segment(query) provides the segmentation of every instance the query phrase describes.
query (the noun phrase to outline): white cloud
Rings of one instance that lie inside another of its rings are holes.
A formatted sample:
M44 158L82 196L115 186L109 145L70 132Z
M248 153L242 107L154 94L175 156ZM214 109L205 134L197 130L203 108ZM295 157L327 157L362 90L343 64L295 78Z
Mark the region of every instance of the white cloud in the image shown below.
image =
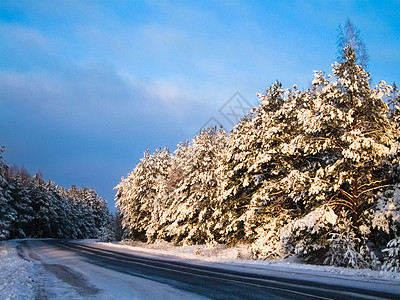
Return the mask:
M16 113L22 118L26 115L36 114L41 116L41 122L57 125L68 130L86 131L92 133L106 131L110 132L122 127L129 127L142 126L148 123L160 122L174 124L189 122L199 115L198 104L192 95L185 91L176 83L164 79L150 80L139 80L127 73L119 72L109 66L97 65L64 70L59 70L59 73L21 73L6 71L0 72L0 93L4 102L14 109Z

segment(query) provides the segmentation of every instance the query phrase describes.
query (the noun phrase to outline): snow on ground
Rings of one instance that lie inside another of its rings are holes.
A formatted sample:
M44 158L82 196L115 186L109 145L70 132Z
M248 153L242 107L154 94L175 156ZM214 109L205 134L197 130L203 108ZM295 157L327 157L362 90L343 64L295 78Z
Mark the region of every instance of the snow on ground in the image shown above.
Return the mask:
M138 251L148 253L170 255L186 259L199 259L204 261L217 262L228 262L239 259L250 260L251 258L251 254L247 245L240 245L233 247L220 244L216 245L190 245L178 246L171 243L165 242L150 244L141 242L133 241L111 242L113 243L103 242L98 242L95 240L76 240L76 242L86 244L94 243L98 245L109 246L115 248Z
M78 243L93 243L100 245L116 248L137 251L147 253L166 255L185 259L198 260L210 262L225 263L242 266L248 265L254 267L274 267L278 269L309 270L319 271L345 275L383 279L400 281L400 273L390 272L376 271L369 269L354 269L330 266L309 265L296 262L296 258L291 258L284 260L255 260L251 259L251 252L247 245L241 245L230 247L223 245L203 245L177 246L166 242L151 244L141 242L125 241L118 243L113 243L97 242L94 240L83 240Z
M79 299L83 298L103 299L193 299L194 295L145 278L134 277L111 270L104 271L101 267L88 263L78 255L59 249L55 249L38 240L30 240L31 250L21 247L23 240L16 240L0 243L0 299L28 299L39 298L62 299ZM372 287L376 290L400 293L400 274L363 269L359 270L324 266L306 265L287 260L283 261L273 261L251 260L247 246L228 247L223 245L203 246L176 246L170 243L149 244L137 242L107 243L90 240L82 240L77 242L96 247L174 261L182 261L194 264L216 267L231 270L256 274L261 274L285 278L301 279L331 284L344 285L368 289ZM71 277L76 278L75 282L70 282Z
M118 249L120 251L131 253L140 252L141 255L154 256L174 261L184 261L195 264L211 266L236 271L256 274L273 275L271 276L308 280L322 283L349 286L370 289L372 284L375 290L400 292L400 273L377 271L366 269L353 269L340 267L328 266L309 265L296 262L293 258L278 261L268 260L252 260L250 251L247 245L241 245L234 247L230 247L223 245L206 245L176 246L170 243L165 242L153 244L149 244L140 242L124 241L119 243L111 243L97 242L94 240L84 240L79 243L92 243L97 247Z
M0 260L1 264L0 281L0 294L2 299L13 299L22 298L29 299L34 298L33 284L34 286L33 278L36 273L36 271L33 263L22 259L18 256L16 248L10 243L0 242Z
M20 246L20 240L14 240L6 242L0 242L0 299L78 299L79 295L67 284L60 280L53 274L49 272L38 262L30 258L28 254Z

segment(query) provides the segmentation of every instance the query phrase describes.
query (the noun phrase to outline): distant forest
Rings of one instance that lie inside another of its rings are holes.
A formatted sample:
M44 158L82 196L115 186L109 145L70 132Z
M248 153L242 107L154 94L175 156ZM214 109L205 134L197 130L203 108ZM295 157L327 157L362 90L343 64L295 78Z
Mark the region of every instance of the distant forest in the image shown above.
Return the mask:
M45 182L40 173L30 177L28 172L15 166L9 167L3 159L4 146L0 151L0 240L5 239L24 238L28 237L35 238L67 238L71 239L100 238L106 240L114 238L114 220L108 209L106 201L97 195L94 189L72 187L68 189L58 186L52 181Z

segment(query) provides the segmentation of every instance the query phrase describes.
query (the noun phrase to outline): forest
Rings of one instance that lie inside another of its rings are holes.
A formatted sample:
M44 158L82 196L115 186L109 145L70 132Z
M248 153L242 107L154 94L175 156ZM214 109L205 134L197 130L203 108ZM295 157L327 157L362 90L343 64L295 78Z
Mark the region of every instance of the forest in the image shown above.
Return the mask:
M110 213L106 201L97 195L94 189L72 187L68 189L58 186L52 181L44 181L40 173L32 177L25 169L14 166L10 167L5 163L2 154L5 150L3 146L0 150L0 240L20 238L64 238L71 239L100 238L104 240L114 239L114 225L113 217Z
M400 272L400 93L395 83L389 85L384 80L373 86L367 67L368 54L349 21L338 40L340 56L332 66L332 75L315 70L313 81L307 89L301 91L296 85L285 89L279 81L269 86L265 92L258 94L259 104L228 133L217 127L204 129L190 141L180 143L175 151L160 148L152 154L148 149L138 164L115 188L118 215L114 218L108 210L106 201L97 195L94 189L72 187L68 189L44 180L40 173L31 177L26 170L7 165L3 158L4 148L0 148L0 240L19 238L63 238L76 239L89 238L114 239L121 220L124 238L151 243L167 241L179 245L209 244L249 245L254 259L282 259L294 257L305 263Z
M131 173L116 186L117 207L121 215L125 238L152 243L166 241L180 245L203 244L250 245L254 259L279 259L294 256L306 263L381 270L400 271L400 238L398 234L400 227L400 171L398 147L399 143L400 97L396 84L388 85L383 81L372 87L370 73L365 70L365 56L356 45L345 43L338 61L332 65L332 75L316 71L311 86L303 92L295 86L285 90L280 82L276 82L263 93L258 94L259 105L240 121L230 133L218 128L210 128L203 130L189 142L180 143L172 154L167 148L147 152Z

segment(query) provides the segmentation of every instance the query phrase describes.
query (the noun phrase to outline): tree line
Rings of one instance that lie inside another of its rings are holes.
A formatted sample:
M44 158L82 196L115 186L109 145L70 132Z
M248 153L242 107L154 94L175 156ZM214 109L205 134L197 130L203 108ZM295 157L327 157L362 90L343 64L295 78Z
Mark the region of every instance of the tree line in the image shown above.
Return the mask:
M259 94L259 104L229 134L216 128L204 129L190 142L180 143L173 154L166 148L157 150L153 153L147 152L131 173L118 184L116 199L124 230L124 237L148 242L169 241L178 244L250 244L254 258L283 258L296 255L305 262L359 268L368 268L400 271L400 239L397 234L400 228L400 169L398 149L399 144L400 98L396 84L388 85L383 81L372 87L369 73L363 67L366 61L365 55L358 61L354 47L347 45L342 50L341 59L333 65L333 75L315 71L312 86L303 92L296 88L284 89L279 81L270 86L265 93Z
M72 187L68 189L57 185L53 181L44 181L40 173L30 176L26 170L15 166L9 167L3 159L4 146L0 150L0 240L4 239L25 238L59 238L78 239L91 238L114 239L114 220L108 209L106 201L97 195L94 189Z

